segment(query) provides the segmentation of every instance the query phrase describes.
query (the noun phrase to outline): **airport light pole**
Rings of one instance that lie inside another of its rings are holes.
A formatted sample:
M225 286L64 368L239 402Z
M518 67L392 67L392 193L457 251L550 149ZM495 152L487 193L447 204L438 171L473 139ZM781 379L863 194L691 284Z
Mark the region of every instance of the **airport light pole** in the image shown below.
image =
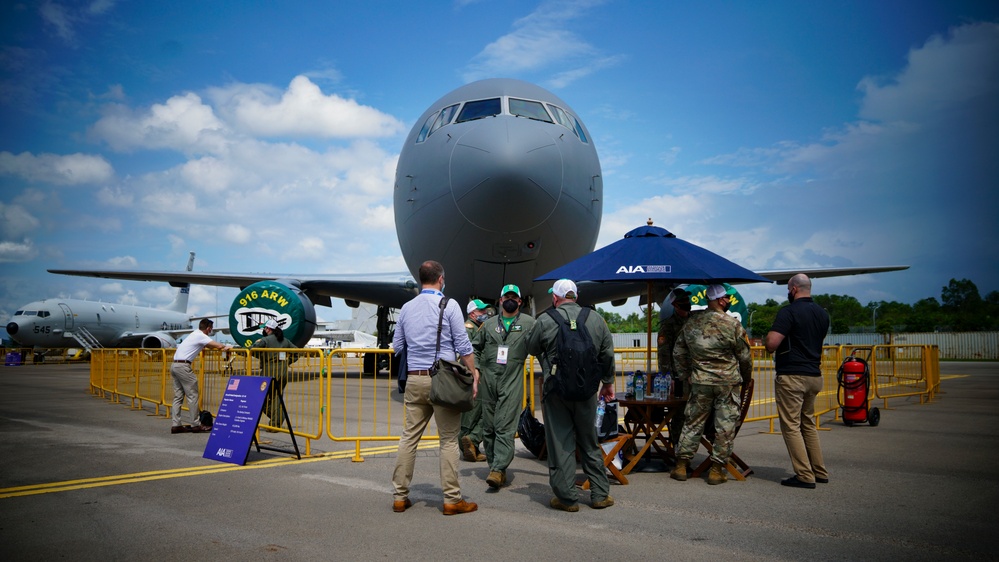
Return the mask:
M749 333L751 339L753 336L753 315L754 315L756 311L755 309L751 311L750 310L749 329Z
M872 325L873 329L872 331L873 333L877 333L876 326L876 312L880 305L879 303L872 303Z

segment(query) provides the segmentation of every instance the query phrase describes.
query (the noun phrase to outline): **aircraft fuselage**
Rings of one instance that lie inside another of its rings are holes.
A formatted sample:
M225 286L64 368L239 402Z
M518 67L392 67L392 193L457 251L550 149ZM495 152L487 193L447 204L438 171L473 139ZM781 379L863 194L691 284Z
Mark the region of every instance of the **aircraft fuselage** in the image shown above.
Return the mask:
M502 286L510 282L519 285L525 299L532 295L543 309L547 300L548 283L534 287L533 278L594 250L602 213L603 185L601 171L593 140L579 118L564 102L543 88L514 79L489 79L462 86L436 101L417 121L400 154L396 176L394 202L397 233L407 266L416 278L421 262L432 258L445 265L446 294L464 303L469 298L496 299Z

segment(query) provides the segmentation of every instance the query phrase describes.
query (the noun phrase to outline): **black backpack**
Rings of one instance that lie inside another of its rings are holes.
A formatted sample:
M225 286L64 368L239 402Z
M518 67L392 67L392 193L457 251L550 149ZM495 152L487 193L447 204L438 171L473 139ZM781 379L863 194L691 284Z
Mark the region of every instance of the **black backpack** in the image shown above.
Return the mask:
M590 309L584 307L574 322L567 322L553 307L545 311L553 318L559 327L556 342L556 356L552 358L554 378L552 390L567 401L585 401L597 392L602 375L596 348L585 326Z

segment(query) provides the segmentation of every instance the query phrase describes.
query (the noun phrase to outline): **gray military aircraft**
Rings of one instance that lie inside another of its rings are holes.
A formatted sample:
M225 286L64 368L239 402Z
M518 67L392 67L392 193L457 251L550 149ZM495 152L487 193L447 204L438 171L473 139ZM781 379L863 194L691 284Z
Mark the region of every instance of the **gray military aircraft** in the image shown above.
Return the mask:
M400 307L418 292L417 272L421 262L432 258L445 266L447 294L464 304L471 297L494 302L506 283L519 284L528 307L545 307L549 283L534 283L532 279L594 250L602 217L603 189L602 173L592 138L579 116L565 102L541 87L515 79L487 79L461 86L433 103L420 117L409 134L399 156L394 189L395 228L409 272L379 276L205 273L152 271L48 270L53 273L118 279L237 287L242 289L230 316L230 326L243 322L252 331L264 317L284 318L286 334L296 315L277 310L266 314L266 304L250 298L251 292L272 295L274 283L288 289L278 300L307 309L297 316L314 323L313 304L329 306L332 298L340 298L354 308L362 301L378 305L378 332L380 347L387 347L390 332L388 310ZM580 285L580 300L584 305L608 301L617 304L648 291L645 282L605 284L596 283ZM897 270L908 266L758 271L766 278L783 283L796 273L805 272L813 278ZM671 287L655 286L654 299L661 300ZM257 292L252 285L267 281L271 287ZM292 341L309 341L301 334Z
M30 303L17 310L6 327L8 334L19 345L26 347L51 348L81 347L87 350L100 347L131 347L158 348L177 347L176 338L191 332L191 317L186 314L189 297L189 284L181 284L174 301L164 309L75 299L50 298ZM191 251L187 267L188 272L192 271L195 254Z

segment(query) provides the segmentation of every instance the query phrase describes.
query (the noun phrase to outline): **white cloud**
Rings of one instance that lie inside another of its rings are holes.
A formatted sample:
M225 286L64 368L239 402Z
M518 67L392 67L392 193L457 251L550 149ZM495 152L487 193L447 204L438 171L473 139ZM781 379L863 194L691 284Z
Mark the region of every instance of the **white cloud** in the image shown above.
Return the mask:
M624 58L620 56L602 56L594 46L580 38L566 27L573 20L582 16L594 5L602 4L602 1L551 1L542 3L535 11L514 23L514 30L489 44L473 58L463 73L463 78L468 82L492 76L514 75L554 68L559 70L548 82L549 87L561 88L600 69L616 65Z
M341 138L380 137L396 135L404 131L404 126L401 121L372 107L362 105L351 99L345 99L335 94L326 95L305 75L295 77L279 98L272 87L247 84L236 84L223 88L212 88L209 94L232 127L251 135L267 137L298 137Z
M227 224L221 230L221 236L225 241L237 244L246 244L253 238L253 232L248 228L238 224Z
M887 79L867 77L857 87L864 95L860 114L862 118L883 121L925 121L928 113L932 113L979 98L989 97L993 102L999 90L999 23L986 22L960 26L951 30L950 37L933 36L921 47L910 50L907 65L903 71Z
M226 132L224 124L216 117L212 108L202 102L201 98L192 92L171 97L165 104L154 104L148 110L134 111L121 104L112 104L104 107L104 116L91 127L90 134L98 140L104 141L113 149L119 151L129 151L137 149L169 149L188 154L202 153L217 154L224 152L226 143Z
M37 155L25 152L16 155L10 152L0 152L0 173L18 176L29 181L60 185L94 184L110 180L115 175L112 167L101 155L90 155L79 153L64 155L45 153Z
M115 207L126 208L131 207L134 201L134 194L125 191L120 187L112 187L104 186L97 193L97 201L104 205Z
M107 264L114 268L125 269L136 268L138 264L138 260L131 256L118 256L107 259Z
M75 36L75 32L73 28L75 18L70 14L66 7L54 2L44 2L39 9L39 13L46 24L54 28L56 34L66 42L70 42L74 40Z
M22 206L15 204L6 204L0 200L0 225L4 238L17 238L29 233L36 229L40 225L39 220L30 213Z
M13 241L4 241L0 242L0 262L4 263L11 262L23 262L32 260L37 256L38 250L30 239L25 239L19 242Z

